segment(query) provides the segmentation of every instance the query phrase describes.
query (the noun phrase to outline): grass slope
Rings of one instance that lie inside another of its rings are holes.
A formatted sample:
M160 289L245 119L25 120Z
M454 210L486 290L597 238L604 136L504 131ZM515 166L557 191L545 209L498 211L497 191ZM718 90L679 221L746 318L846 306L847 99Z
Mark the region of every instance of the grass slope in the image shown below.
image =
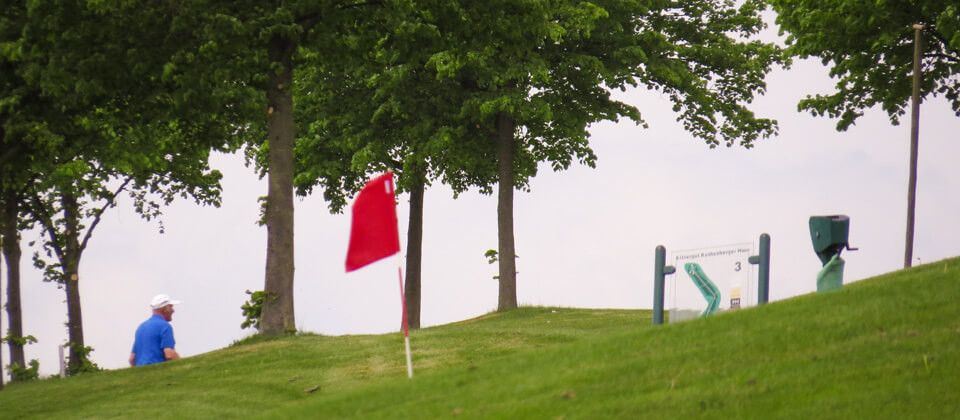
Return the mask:
M209 417L318 418L677 418L690 416L724 418L953 418L960 410L960 257L854 283L837 292L807 295L758 307L676 324L652 327L650 311L527 308L412 333L416 378L406 379L401 335L324 337L305 335L274 340L257 340L167 364L11 385L0 393L0 417L95 418Z

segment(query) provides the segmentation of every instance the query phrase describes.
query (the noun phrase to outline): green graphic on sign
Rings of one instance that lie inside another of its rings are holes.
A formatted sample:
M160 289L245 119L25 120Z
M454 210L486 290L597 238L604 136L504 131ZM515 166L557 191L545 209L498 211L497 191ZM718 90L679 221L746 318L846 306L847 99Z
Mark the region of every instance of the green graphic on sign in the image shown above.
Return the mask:
M685 265L685 270L707 302L707 306L700 316L704 316L712 314L718 309L721 299L721 293L717 287L703 271L699 264L691 262Z

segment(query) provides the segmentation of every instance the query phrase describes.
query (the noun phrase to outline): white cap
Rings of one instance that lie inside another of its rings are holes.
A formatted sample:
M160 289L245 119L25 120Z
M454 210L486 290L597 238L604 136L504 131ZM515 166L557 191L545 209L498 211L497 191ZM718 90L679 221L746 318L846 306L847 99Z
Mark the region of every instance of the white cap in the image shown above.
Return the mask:
M182 302L174 300L168 295L164 294L159 294L152 299L151 304L152 309L159 309L165 306L170 305L176 305Z

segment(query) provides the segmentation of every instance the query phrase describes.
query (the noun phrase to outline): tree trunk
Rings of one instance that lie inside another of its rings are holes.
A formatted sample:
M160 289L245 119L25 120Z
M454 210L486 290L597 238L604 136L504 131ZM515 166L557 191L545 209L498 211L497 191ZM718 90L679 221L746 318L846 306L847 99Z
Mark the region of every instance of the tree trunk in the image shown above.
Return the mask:
M2 215L0 222L2 241L2 250L7 268L7 299L6 308L8 316L8 332L7 337L17 339L23 338L20 284L20 271L21 251L18 227L19 203L19 195L14 192L4 192ZM10 363L15 364L22 368L26 368L23 342L12 340L8 342L10 357Z
M513 164L514 134L515 120L511 117L502 112L496 116L497 154L499 175L498 180L498 233L499 289L498 312L517 308L517 299L513 218L513 202L514 180Z
M271 62L281 64L282 70L278 73L271 72L267 91L268 107L268 135L269 147L268 170L268 194L265 218L268 232L265 280L266 299L263 304L261 319L261 333L270 336L296 332L294 312L294 226L293 183L294 164L293 153L295 133L292 92L292 57L296 47L296 42L277 34L269 43L268 54Z
M64 234L64 251L61 263L63 275L63 279L67 300L68 322L68 337L70 345L68 371L76 372L83 367L86 356L84 348L83 328L78 269L82 251L79 238L79 207L76 196L71 193L63 192L61 196L66 227Z
M408 237L406 261L406 275L404 297L405 295L409 328L420 329L421 297L422 237L423 233L423 204L425 185L424 176L420 170L414 170L411 175L415 177L414 184L410 191L410 204L409 209L410 213L408 225Z

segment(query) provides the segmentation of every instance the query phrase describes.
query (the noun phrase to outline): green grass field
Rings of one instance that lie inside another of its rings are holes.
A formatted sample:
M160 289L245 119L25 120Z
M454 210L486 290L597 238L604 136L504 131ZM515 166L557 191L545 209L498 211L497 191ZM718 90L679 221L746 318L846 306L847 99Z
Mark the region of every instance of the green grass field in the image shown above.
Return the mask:
M254 339L221 350L160 365L9 385L0 394L0 418L414 418L540 418L544 419L659 418L912 418L935 419L960 417L960 257L849 284L837 292L807 295L762 306L681 323L652 327L650 311L528 308L412 332L416 378L407 380L401 334L329 337L304 335L273 340Z

